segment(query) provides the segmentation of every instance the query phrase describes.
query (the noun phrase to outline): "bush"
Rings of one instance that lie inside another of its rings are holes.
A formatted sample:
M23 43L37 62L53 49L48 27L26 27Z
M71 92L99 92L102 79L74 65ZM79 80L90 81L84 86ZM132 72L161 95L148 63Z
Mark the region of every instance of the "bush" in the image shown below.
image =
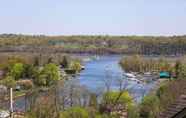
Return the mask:
M80 72L81 70L81 63L77 60L76 60L72 62L70 66L70 69L77 71L75 72Z
M185 79L178 79L176 80L168 81L168 83L166 83L160 86L161 87L157 90L156 94L158 97L160 101L161 109L164 110L172 103L184 93L185 93L185 89L186 81Z
M35 72L36 70L37 72L37 68L32 65L26 64L24 66L24 73L23 74L24 78L29 78L30 79L34 78Z
M89 118L89 115L87 110L83 108L79 107L73 107L66 110L67 111L62 112L60 116L62 116L59 118Z
M128 118L139 118L139 110L137 106L132 105L132 106L129 107L127 111L128 113Z
M17 63L13 64L13 65L9 67L9 75L11 76L16 80L20 79L23 75L24 71L24 65L21 63Z
M112 92L108 92L103 95L103 102L105 102L107 104L122 104L126 106L127 107L131 106L133 102L132 103L132 98L127 91L123 92L118 92L110 91Z
M0 84L4 85L9 88L14 88L16 86L16 82L12 76L8 76L6 77L2 80L0 80Z
M141 104L140 105L140 117L145 118L156 118L156 114L157 116L160 110L160 107L159 109L160 103L158 97L154 95L147 95L149 96L145 96L143 99Z

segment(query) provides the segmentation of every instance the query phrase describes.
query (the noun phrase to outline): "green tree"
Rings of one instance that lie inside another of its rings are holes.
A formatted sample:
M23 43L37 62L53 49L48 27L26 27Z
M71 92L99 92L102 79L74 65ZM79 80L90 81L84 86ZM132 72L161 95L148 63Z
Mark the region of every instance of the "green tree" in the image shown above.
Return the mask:
M129 109L127 110L128 114L128 118L139 118L139 110L137 106L133 105L127 108Z
M127 107L131 106L133 103L132 98L127 91L123 92L119 92L112 91L105 93L103 96L103 102L107 104L117 104L117 103L125 105Z
M89 115L87 110L83 108L79 107L73 107L71 108L70 108L65 111L61 113L61 117L59 118L89 118Z
M59 67L54 64L50 63L51 64L46 64L43 69L39 72L38 71L38 76L36 77L35 82L37 85L45 86L49 86L53 84L57 81L60 80L60 76Z
M14 88L16 86L16 82L12 76L9 76L5 77L2 81L1 79L0 84L4 85L9 88Z
M35 78L34 77L36 67L34 67L34 66L29 64L25 64L24 67L24 72L23 73L24 77L31 79Z
M81 63L77 60L76 60L72 62L70 66L70 69L77 71L75 72L80 72L81 70Z
M155 118L157 114L158 114L160 109L159 107L160 103L158 97L154 95L147 95L149 96L145 96L143 99L141 104L140 105L140 117L145 118Z
M19 80L23 75L24 69L24 64L20 63L17 63L13 64L13 65L9 67L9 75L13 77L15 80Z

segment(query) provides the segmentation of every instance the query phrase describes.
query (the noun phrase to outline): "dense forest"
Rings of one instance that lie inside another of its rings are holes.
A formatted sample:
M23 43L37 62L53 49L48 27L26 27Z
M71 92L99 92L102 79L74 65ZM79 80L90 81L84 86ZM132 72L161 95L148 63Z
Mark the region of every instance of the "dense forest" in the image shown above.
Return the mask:
M112 54L133 54L154 55L182 55L186 53L186 36L170 36L172 37L159 36L155 37L151 36L52 36L36 35L30 36L32 35L25 35L5 34L1 34L0 37L0 51L3 52L46 52L79 53L86 53L101 54L105 53Z

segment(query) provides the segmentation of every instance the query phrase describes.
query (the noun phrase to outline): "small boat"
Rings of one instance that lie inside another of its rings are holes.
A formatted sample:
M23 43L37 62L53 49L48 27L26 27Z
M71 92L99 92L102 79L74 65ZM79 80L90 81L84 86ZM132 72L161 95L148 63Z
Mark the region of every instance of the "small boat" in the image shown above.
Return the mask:
M81 70L85 70L85 66L81 66Z
M129 73L124 73L124 77L125 75L127 80L128 79L130 81L134 81L138 83L141 83L141 81L135 78L137 77L133 74Z
M92 60L89 58L84 58L83 60L84 62L88 62Z
M135 78L137 77L133 74L129 73L124 73L124 77L125 76L128 78Z

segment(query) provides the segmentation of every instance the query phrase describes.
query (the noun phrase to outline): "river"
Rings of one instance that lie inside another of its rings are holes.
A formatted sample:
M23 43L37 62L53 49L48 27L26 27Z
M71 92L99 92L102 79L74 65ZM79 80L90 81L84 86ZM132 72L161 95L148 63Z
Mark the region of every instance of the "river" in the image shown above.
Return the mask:
M136 101L139 102L144 95L146 94L154 87L155 83L156 82L152 82L147 84L142 83L138 83L134 81L130 81L126 79L123 75L124 72L119 65L119 60L123 57L119 55L109 55L105 56L99 56L99 59L89 60L91 61L84 62L85 70L81 71L81 73L73 79L67 81L75 82L81 85L81 86L85 86L88 90L94 93L99 93L104 91L106 86L105 87L106 82L108 84L109 81L110 85L110 89L114 90L118 90L119 88L119 80L123 79L124 80L123 82L127 83L126 89L128 89ZM24 109L24 98L20 98L15 101L14 107L20 109ZM81 58L87 58L87 56L81 56Z
M121 67L120 68L119 62L122 57L121 55L109 55L105 56L100 56L98 60L94 60L90 61L84 63L85 67L85 71L84 69L77 78L78 80L79 78L79 83L89 89L90 91L95 92L95 93L100 91L101 90L105 89L106 85L105 87L106 82L110 81L110 85L112 90L118 90L119 88L119 83L121 79L124 79L124 84L127 84L127 87L126 87L130 92L132 94L136 101L140 101L143 96L149 92L150 92L150 90L154 88L155 84L155 82L147 83L139 83L134 81L130 81L128 80L123 76L124 72Z

